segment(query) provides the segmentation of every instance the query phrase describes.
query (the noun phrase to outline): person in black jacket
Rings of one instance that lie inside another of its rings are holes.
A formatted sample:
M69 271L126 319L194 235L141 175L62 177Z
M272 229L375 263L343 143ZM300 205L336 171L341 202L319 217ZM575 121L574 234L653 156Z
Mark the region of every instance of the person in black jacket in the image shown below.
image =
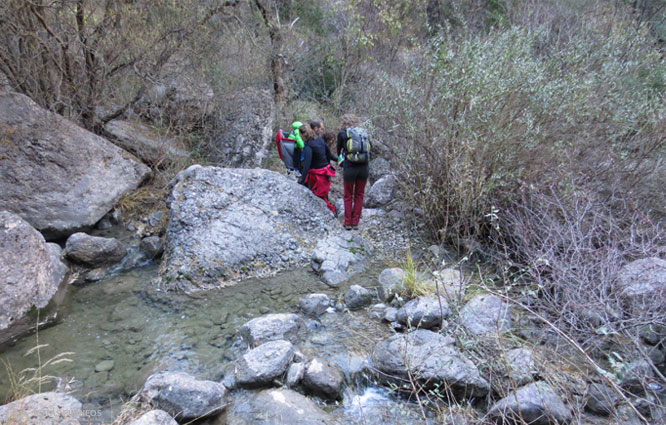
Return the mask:
M302 175L298 183L308 186L318 197L324 200L328 208L336 215L335 207L328 200L331 179L335 174L335 169L330 166L330 161L335 161L337 158L332 152L329 147L320 136L316 136L313 130L307 124L301 128L303 140L308 140L303 151L304 157L302 164Z
M337 153L343 168L344 196L344 227L348 230L357 229L361 217L364 197L364 191L369 175L369 162L360 163L349 161L344 159L345 151L345 145L348 139L347 130L348 128L358 127L358 119L356 115L352 114L345 114L341 119L341 130L338 134L337 139Z

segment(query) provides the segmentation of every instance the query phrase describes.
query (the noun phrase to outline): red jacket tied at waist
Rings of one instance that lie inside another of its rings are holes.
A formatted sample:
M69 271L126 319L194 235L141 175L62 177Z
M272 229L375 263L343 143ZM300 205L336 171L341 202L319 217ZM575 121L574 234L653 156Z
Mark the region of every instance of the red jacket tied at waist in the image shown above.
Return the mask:
M310 169L306 177L305 181L317 197L327 197L329 192L331 183L330 178L335 176L335 169L329 165L318 169Z

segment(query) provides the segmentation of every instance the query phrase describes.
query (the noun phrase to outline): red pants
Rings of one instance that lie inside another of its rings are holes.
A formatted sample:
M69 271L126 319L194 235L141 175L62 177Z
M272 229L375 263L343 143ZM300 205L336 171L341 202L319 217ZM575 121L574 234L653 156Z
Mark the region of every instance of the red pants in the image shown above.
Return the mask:
M344 226L357 226L361 217L364 197L364 191L367 180L354 180L356 181L344 182Z

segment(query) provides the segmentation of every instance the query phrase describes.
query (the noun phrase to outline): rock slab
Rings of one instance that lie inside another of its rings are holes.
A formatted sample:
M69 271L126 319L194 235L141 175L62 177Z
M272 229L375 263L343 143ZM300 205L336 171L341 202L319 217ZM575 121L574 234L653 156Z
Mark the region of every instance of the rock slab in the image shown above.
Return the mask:
M33 307L45 308L67 276L68 268L60 259L60 249L58 245L46 242L41 234L26 221L17 215L6 211L0 211L0 270L0 343L12 337L15 333L23 330L20 322L24 321L26 313Z
M471 299L460 311L461 321L468 331L474 335L480 335L507 332L511 327L511 314L508 304L503 301L498 297L490 294L480 294Z
M98 267L119 262L124 258L127 253L127 249L121 242L114 238L108 238L89 235L81 232L73 233L68 239L65 246L65 250L68 258L73 261L83 264L90 267Z
M128 153L104 139L79 127L75 124L56 114L43 109L26 96L15 93L0 93L0 188L0 209L9 210L19 215L40 231L49 240L66 236L77 231L91 227L109 211L124 194L135 189L150 172L149 168L133 159Z
M240 334L248 343L252 347L260 345L266 342L278 340L287 340L294 343L302 326L302 322L297 314L289 313L279 313L266 315L250 320L240 327Z
M142 390L142 395L157 409L164 410L176 419L186 420L209 416L220 412L225 408L226 389L224 385L211 381L199 380L183 372L161 372L148 378Z
M170 217L160 275L160 285L168 291L192 292L218 287L247 278L271 275L277 271L306 265L317 241L331 229L340 227L334 217L324 204L310 190L278 173L260 169L229 169L194 165L179 173L172 183L173 189L169 199Z
M408 379L410 374L421 382L425 387L432 387L438 384L449 385L456 397L471 397L482 396L488 393L490 386L488 382L481 377L476 366L454 347L453 339L428 330L419 329L405 335L397 334L378 344L374 349L372 355L372 360L375 367L382 374L381 379L391 382L393 376L402 379Z
M328 285L332 287L336 287L355 273L364 270L367 256L370 252L370 248L359 235L349 232L341 233L322 238L318 241L312 256L311 264L313 269L320 274L323 281Z
M240 403L232 405L229 410L226 421L226 425L275 425L279 424L300 425L342 425L337 420L320 408L310 399L294 391L287 389L272 389L262 391L253 397L249 403Z
M488 413L490 417L500 418L511 421L520 421L520 419L527 423L537 425L554 425L558 424L569 423L572 417L571 409L567 406L555 392L551 386L544 382L536 382L520 388L510 395L500 400L492 406Z
M294 356L294 348L290 342L282 340L277 340L264 343L244 354L237 364L236 373L236 382L241 386L247 388L255 388L270 383L276 378L284 374L292 361Z
M441 326L443 320L450 315L451 311L446 300L441 297L438 298L425 296L421 296L411 300L398 310L396 317L397 321L401 324L413 328L429 329Z
M0 423L4 424L21 425L31 425L35 424L44 425L58 425L65 424L77 425L80 423L79 419L82 412L82 403L70 395L53 392L47 392L32 395L5 405L0 406Z

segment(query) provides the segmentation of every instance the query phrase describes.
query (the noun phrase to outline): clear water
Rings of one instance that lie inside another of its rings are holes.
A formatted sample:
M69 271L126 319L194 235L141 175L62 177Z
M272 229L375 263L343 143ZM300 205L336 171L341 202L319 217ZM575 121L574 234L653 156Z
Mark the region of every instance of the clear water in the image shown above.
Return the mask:
M188 296L159 293L150 283L157 273L157 265L147 265L83 287L71 287L64 303L60 308L58 323L0 347L0 357L16 372L39 365L36 353L24 355L38 343L46 345L39 350L42 365L57 354L68 353L62 357L72 361L46 365L41 373L58 377L59 388L68 390L86 406L101 407L109 413L118 411L119 406L137 392L150 375L161 370L184 371L202 379L220 380L226 363L239 357L246 347L237 334L238 328L251 318L270 313L296 312L299 300L307 293L326 293L338 301L348 286L358 284L367 287L375 286L381 267L370 267L365 273L356 275L341 288L329 288L309 268L286 272L271 278L248 280L237 285ZM305 340L297 346L306 356L321 355L336 363L348 377L359 377L372 346L390 333L388 326L368 318L365 312L336 312L323 315L320 320L306 319ZM0 367L0 398L5 398L11 386L6 368ZM354 411L353 392L346 395L351 410L339 414L346 416ZM53 389L53 385L42 387L42 391ZM363 388L349 390L363 393ZM113 361L113 367L109 370L109 360Z

